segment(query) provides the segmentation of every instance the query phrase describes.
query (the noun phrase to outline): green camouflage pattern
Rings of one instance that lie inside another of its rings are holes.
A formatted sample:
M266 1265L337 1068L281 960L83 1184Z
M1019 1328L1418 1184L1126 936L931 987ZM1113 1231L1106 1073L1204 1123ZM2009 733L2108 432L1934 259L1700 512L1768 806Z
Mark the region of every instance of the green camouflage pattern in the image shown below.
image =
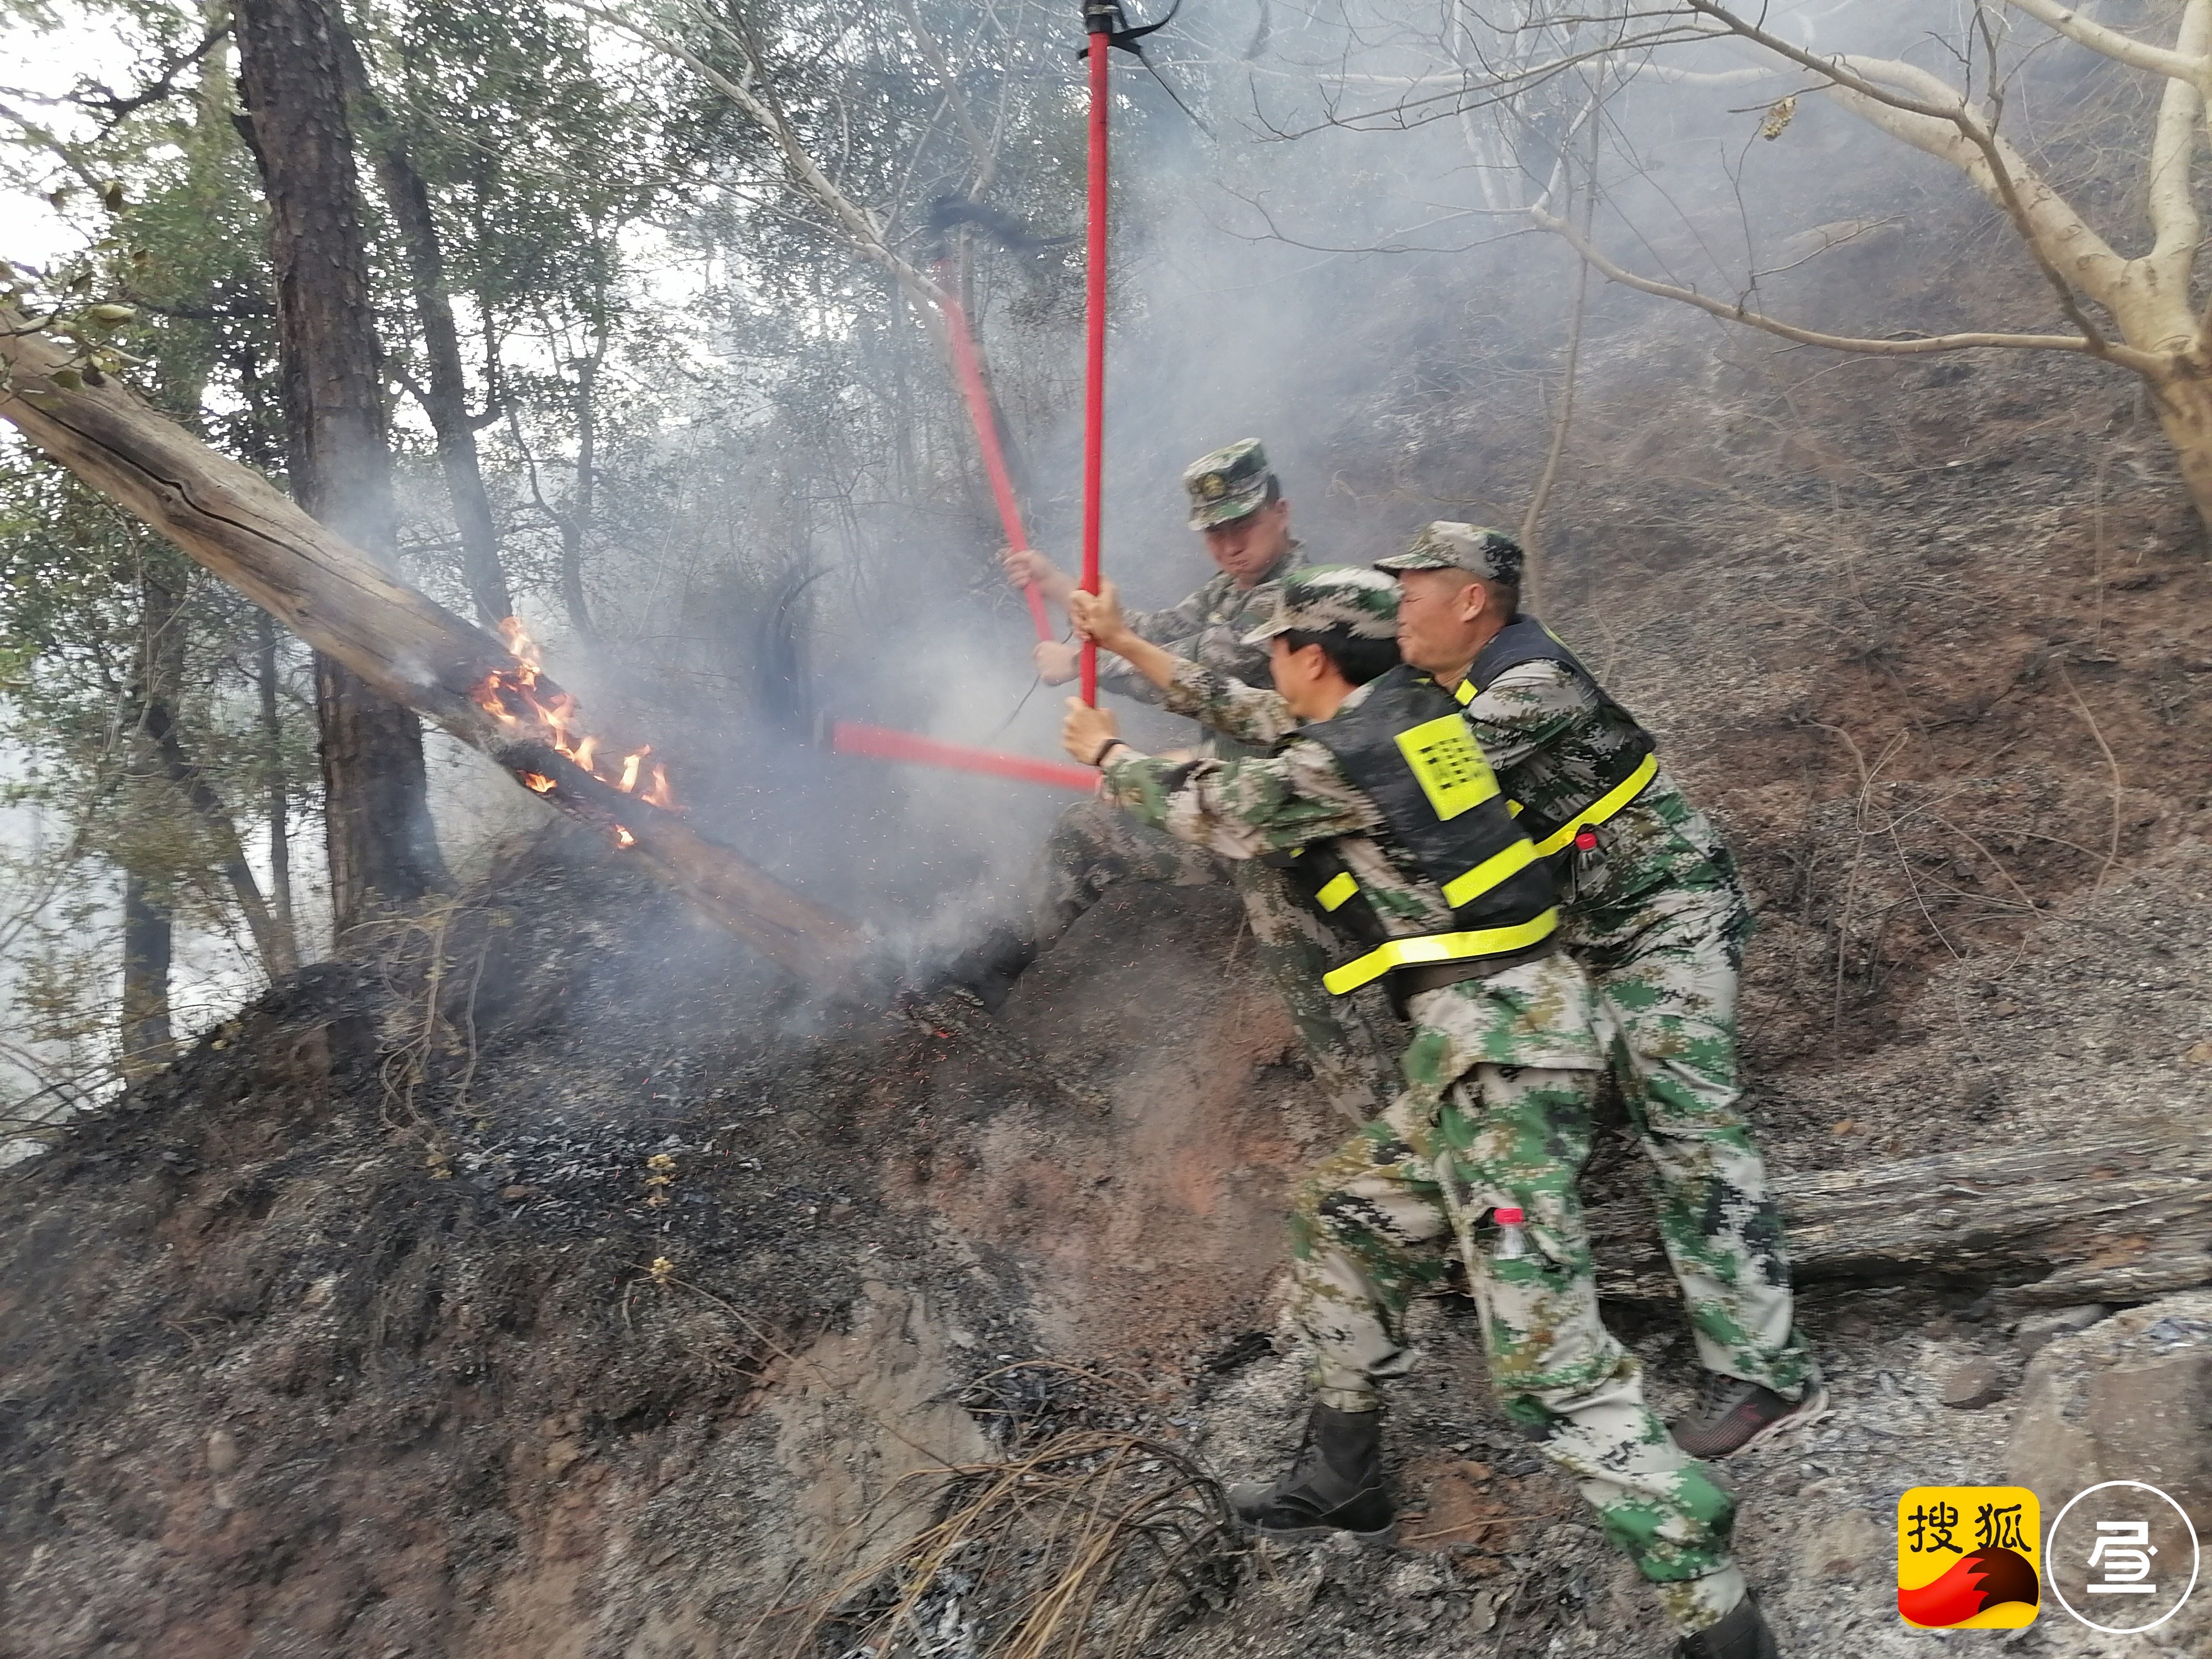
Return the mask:
M1590 1148L1593 1067L1525 1067L1496 1060L1500 1018L1483 1004L1503 994L1589 1005L1580 971L1558 955L1481 981L1466 981L1413 998L1405 1092L1301 1183L1291 1217L1292 1316L1311 1346L1311 1386L1322 1404L1355 1413L1381 1407L1381 1382L1408 1373L1419 1358L1405 1340L1404 1316L1413 1297L1443 1286L1455 1234L1479 1305L1491 1376L1506 1413L1576 1485L1609 1538L1659 1589L1671 1620L1685 1632L1715 1622L1742 1597L1744 1584L1727 1551L1734 1504L1705 1468L1680 1450L1644 1399L1640 1366L1601 1324L1577 1180ZM1505 1204L1525 1211L1528 1255L1498 1260L1473 1218Z
M1056 822L1031 877L1030 937L1041 952L1049 947L1115 884L1136 880L1190 887L1230 877L1244 902L1255 959L1282 1000L1297 1033L1317 1093L1331 1110L1354 1123L1376 1114L1394 1093L1396 1022L1377 987L1348 998L1333 998L1321 984L1334 939L1323 921L1295 896L1279 872L1252 862L1226 864L1206 850L1146 826L1101 799L1069 807Z
M1816 1374L1811 1347L1796 1327L1782 1220L1741 1105L1735 1030L1737 988L1753 917L1729 854L1711 822L1688 803L1662 769L1632 805L1598 830L1598 848L1575 856L1572 902L1563 911L1562 942L1591 972L1626 1108L1652 1165L1652 1189L1663 1244L1684 1295L1701 1362L1708 1370L1758 1383L1794 1399Z
M1209 453L1190 465L1182 477L1190 509L1189 527L1200 532L1249 515L1268 503L1279 492L1261 441L1249 438Z
M1399 590L1395 580L1367 568L1346 565L1308 565L1291 569L1280 579L1275 609L1268 622L1245 636L1243 644L1263 647L1276 635L1292 631L1327 632L1339 629L1355 636L1378 640L1395 638Z
M1293 892L1281 872L1246 860L1228 864L1244 902L1256 961L1291 1018L1317 1092L1332 1110L1349 1122L1362 1122L1379 1112L1397 1087L1395 1058L1401 1028L1379 982L1345 997L1331 995L1321 981L1342 945L1328 925Z
M1032 873L1030 886L1031 939L1040 952L1050 948L1114 884L1149 881L1176 887L1201 885L1224 878L1224 866L1204 849L1176 840L1132 820L1104 801L1093 799L1066 809L1057 819Z
M1232 860L1253 860L1327 841L1392 937L1413 937L1450 930L1454 914L1439 890L1399 848L1372 836L1384 820L1376 804L1351 781L1334 754L1310 738L1292 736L1267 756L1233 760L1205 758L1179 763L1116 750L1103 770L1107 796L1140 821ZM1587 1025L1578 1016L1551 1025L1531 1024L1518 1036L1512 1064L1571 1066L1595 1062ZM1370 694L1369 685L1353 690L1342 707L1350 710ZM1347 945L1339 939L1334 954L1343 957Z
M1459 568L1482 579L1519 584L1526 556L1516 540L1501 532L1455 521L1432 521L1417 533L1405 551L1376 562L1373 568L1386 572L1426 569Z
M1734 1504L1701 1466L1683 1454L1644 1400L1639 1366L1602 1327L1577 1182L1589 1152L1592 1083L1602 1065L1591 985L1571 957L1558 953L1412 996L1401 1067L1407 1087L1301 1188L1292 1217L1293 1313L1312 1346L1314 1392L1321 1403L1356 1413L1379 1407L1378 1382L1411 1368L1402 1322L1410 1297L1440 1283L1455 1231L1480 1303L1492 1375L1507 1412L1577 1484L1611 1538L1661 1589L1669 1616L1685 1632L1713 1623L1741 1599L1745 1586L1726 1549ZM1139 820L1235 860L1325 841L1376 902L1387 927L1409 933L1449 926L1450 910L1434 887L1397 867L1370 835L1382 816L1320 743L1292 735L1266 758L1174 762L1131 755L1108 763L1107 793ZM1473 1248L1466 1217L1500 1203L1518 1203L1528 1214L1531 1255L1503 1263Z
M1629 1113L1652 1164L1656 1201L1670 1262L1680 1283L1703 1364L1797 1398L1814 1371L1810 1348L1795 1326L1785 1248L1762 1162L1741 1108L1735 1036L1735 990L1752 917L1727 849L1710 821L1686 801L1662 768L1632 805L1596 829L1597 848L1573 857L1563 884L1561 944L1591 973ZM1608 744L1619 739L1589 688L1556 663L1532 663L1511 669L1465 707L1471 729L1512 798L1541 808L1589 799L1595 780L1617 775ZM1179 663L1162 706L1249 745L1270 745L1299 724L1277 693L1242 683L1204 663Z
M1462 708L1472 731L1510 796L1545 822L1565 823L1571 810L1601 797L1628 769L1623 757L1640 754L1633 726L1608 710L1590 684L1555 661L1522 663L1506 670ZM1601 847L1636 809L1632 806L1596 830ZM1685 849L1682 862L1693 865L1705 855L1702 850Z
M1298 543L1291 541L1280 561L1250 588L1240 588L1230 574L1220 572L1176 606L1155 611L1125 611L1125 619L1133 633L1179 658L1205 663L1250 685L1272 684L1269 648L1245 643L1246 636L1266 623L1275 613L1281 579L1297 564ZM1102 651L1098 659L1101 687L1138 701L1158 704L1161 693L1121 658ZM1208 732L1205 741L1208 753L1243 753L1240 747Z

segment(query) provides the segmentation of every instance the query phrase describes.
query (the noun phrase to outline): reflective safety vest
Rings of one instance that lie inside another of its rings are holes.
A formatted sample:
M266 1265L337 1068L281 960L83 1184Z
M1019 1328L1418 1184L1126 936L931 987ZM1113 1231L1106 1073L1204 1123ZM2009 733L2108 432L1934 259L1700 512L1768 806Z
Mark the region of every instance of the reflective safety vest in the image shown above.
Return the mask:
M1606 691L1571 651L1537 620L1522 612L1490 640L1453 691L1460 705L1468 704L1510 668L1533 661L1556 662L1583 684L1596 701L1595 722L1618 741L1611 744L1607 769L1593 781L1586 795L1534 809L1516 799L1509 805L1540 856L1555 860L1571 851L1581 831L1605 823L1632 802L1656 773L1656 739Z
M1449 928L1429 932L1378 906L1340 856L1342 840L1316 844L1283 861L1291 884L1355 948L1322 978L1330 993L1343 994L1397 970L1443 963L1527 957L1543 945L1558 925L1553 884L1537 851L1510 815L1497 780L1450 695L1427 676L1401 664L1371 683L1365 697L1328 720L1300 727L1296 735L1322 744L1383 815L1385 825L1368 835L1398 870L1452 913Z

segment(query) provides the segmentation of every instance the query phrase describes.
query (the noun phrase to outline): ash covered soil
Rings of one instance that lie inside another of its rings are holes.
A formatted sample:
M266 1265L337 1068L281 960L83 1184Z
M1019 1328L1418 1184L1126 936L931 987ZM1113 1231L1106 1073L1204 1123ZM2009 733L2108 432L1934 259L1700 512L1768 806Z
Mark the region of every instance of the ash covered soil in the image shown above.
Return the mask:
M962 1042L872 1012L815 1008L607 854L559 833L509 849L477 889L401 927L362 965L310 969L198 1043L179 1065L0 1177L0 1652L9 1658L855 1656L909 1589L902 1653L981 1656L1032 1611L1060 1559L1018 1517L1004 1553L945 1556L916 1589L915 1550L1010 1463L1098 1436L1058 1470L1077 1486L1143 1469L1272 1475L1292 1449L1303 1401L1280 1313L1281 1212L1289 1183L1342 1133L1309 1096L1285 1019L1251 970L1231 894L1133 888L1110 898L1024 979L1004 1019L1076 1093L1010 1075ZM1729 830L1762 915L1746 985L1752 1115L1774 1167L1807 1172L2205 1119L2212 1100L2212 605L2202 535L2123 387L2076 362L1781 368L1731 337L1632 324L1602 303L1546 609L1664 736L1673 769ZM1798 1438L1731 1461L1744 1562L1790 1655L1902 1655L1943 1639L1897 1622L1888 1516L1907 1486L1996 1483L2079 1429L2068 1388L2161 1366L2212 1375L2212 1311L2188 1291L2143 1307L2024 1316L1993 1278L1942 1273L1808 1287L1802 1312L1833 1391L1833 1414ZM1419 1310L1425 1367L1397 1391L1391 1456L1407 1513L1401 1549L1242 1548L1197 1517L1173 1594L1131 1568L1106 1574L1086 1623L1156 1655L1656 1655L1666 1646L1654 1606L1486 1397L1469 1309L1447 1296ZM1444 375L1434 406L1385 400L1427 447L1354 485L1360 503L1502 520L1462 480L1512 499L1528 455L1452 418L1474 403ZM1965 1638L2023 1654L2201 1653L2212 1640L2212 1595L2153 1636L2114 1644L2050 1610L2026 1633ZM1676 1310L1656 1301L1608 1309L1672 1410L1697 1381ZM1616 1118L1587 1182L1594 1201L1640 1192L1638 1158ZM2212 1445L2212 1380L2181 1388L2174 1443Z

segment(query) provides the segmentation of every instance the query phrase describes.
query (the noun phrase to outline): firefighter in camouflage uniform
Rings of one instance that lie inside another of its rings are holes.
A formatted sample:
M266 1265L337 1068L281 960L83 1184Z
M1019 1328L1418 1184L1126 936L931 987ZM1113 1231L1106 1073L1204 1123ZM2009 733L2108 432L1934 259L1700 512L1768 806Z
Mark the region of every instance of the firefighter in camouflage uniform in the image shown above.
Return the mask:
M1389 1064L1395 1025L1377 992L1334 999L1319 986L1322 958L1333 940L1322 922L1291 898L1277 872L1259 865L1224 862L1203 849L1159 834L1099 800L1069 808L1056 823L1032 876L1029 921L1018 938L1002 935L986 949L988 969L968 975L994 1004L1024 967L1066 932L1111 884L1134 880L1185 886L1231 878L1243 901L1256 959L1290 1012L1320 1093L1333 1109L1353 1122L1371 1118L1392 1091ZM1201 533L1219 570L1204 586L1174 607L1127 617L1136 635L1249 684L1267 685L1268 654L1245 640L1273 614L1281 574L1295 562L1298 544L1289 534L1289 507L1260 441L1248 439L1201 456L1182 474L1191 528ZM1009 577L1018 586L1032 582L1064 609L1075 584L1042 554L1024 549L1003 556ZM1160 695L1122 659L1101 653L1100 686L1152 703ZM1047 641L1034 647L1038 672L1046 684L1064 684L1076 674L1080 646ZM1200 751L1217 757L1249 752L1232 739L1209 732Z
M1738 979L1753 918L1730 855L1711 821L1688 802L1658 763L1654 739L1547 629L1519 610L1523 550L1507 536L1462 523L1431 523L1404 552L1377 562L1401 582L1400 643L1406 658L1452 690L1537 846L1551 862L1563 897L1564 942L1595 981L1625 1102L1650 1161L1662 1238L1684 1295L1707 1383L1698 1407L1673 1429L1679 1443L1699 1456L1723 1456L1819 1416L1826 1403L1807 1342L1796 1329L1780 1218L1741 1104L1735 1030Z
M1522 550L1497 532L1442 520L1425 527L1407 551L1378 562L1401 581L1400 642L1407 659L1452 689L1474 734L1553 870L1562 897L1562 942L1594 978L1630 1117L1651 1161L1662 1240L1685 1297L1707 1384L1698 1407L1674 1428L1678 1441L1698 1456L1723 1456L1818 1415L1826 1403L1806 1342L1796 1328L1782 1229L1739 1099L1734 1025L1737 981L1753 918L1728 852L1709 820L1687 802L1657 762L1653 739L1542 625L1518 611ZM1279 697L1194 662L1164 665L1162 705L1250 744L1275 740L1297 724Z
M1264 1534L1389 1536L1394 1512L1382 1473L1380 1382L1411 1368L1403 1320L1411 1297L1442 1281L1447 1251L1456 1243L1480 1305L1491 1375L1510 1417L1577 1485L1611 1539L1656 1587L1688 1659L1768 1659L1773 1643L1727 1549L1734 1503L1644 1405L1639 1364L1602 1326L1577 1181L1589 1147L1592 1088L1603 1066L1590 981L1559 945L1559 917L1550 867L1514 817L1451 693L1398 659L1394 580L1354 567L1305 567L1285 575L1275 618L1249 639L1268 646L1274 697L1297 723L1255 757L1154 759L1119 739L1113 716L1071 699L1063 736L1070 755L1102 768L1109 797L1139 821L1227 859L1279 867L1287 888L1328 922L1336 942L1322 982L1334 994L1382 982L1407 1019L1402 1091L1301 1186L1292 1217L1293 1315L1311 1346L1314 1403L1298 1459L1281 1480L1232 1491L1238 1513ZM1109 588L1070 600L1079 629L1158 680L1175 659L1122 625Z

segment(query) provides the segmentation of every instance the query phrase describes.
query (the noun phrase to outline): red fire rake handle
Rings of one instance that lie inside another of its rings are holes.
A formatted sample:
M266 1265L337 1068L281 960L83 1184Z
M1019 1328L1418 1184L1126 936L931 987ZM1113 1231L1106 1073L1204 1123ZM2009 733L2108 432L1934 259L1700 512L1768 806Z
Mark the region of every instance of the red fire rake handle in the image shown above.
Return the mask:
M1082 512L1082 591L1096 595L1100 590L1107 324L1109 167L1109 49L1116 26L1123 26L1118 6L1107 0L1085 0L1085 15L1088 46L1087 198L1085 307L1086 319L1085 420ZM1096 643L1086 641L1081 650L1079 679L1083 702L1095 707L1097 702L1097 655Z
M1007 544L1018 551L1030 549L969 325L955 290L949 262L939 260L933 275L942 297L939 303L956 374L976 438ZM1054 636L1040 589L1034 582L1025 584L1025 595L1038 641L1049 641Z
M957 744L912 733L863 723L836 721L830 729L830 747L834 752L916 763L1062 787L1089 793L1095 793L1101 775L1092 769Z

